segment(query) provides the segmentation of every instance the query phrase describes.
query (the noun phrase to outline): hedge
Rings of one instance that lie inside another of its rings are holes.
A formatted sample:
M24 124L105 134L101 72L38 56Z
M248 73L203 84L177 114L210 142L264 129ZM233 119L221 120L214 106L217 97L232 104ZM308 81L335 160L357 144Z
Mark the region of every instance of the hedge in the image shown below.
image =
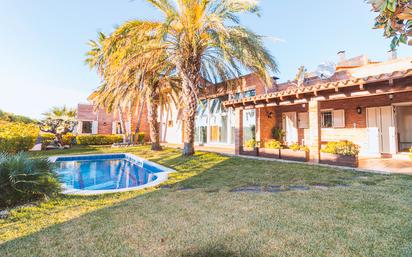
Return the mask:
M77 135L76 140L77 144L82 145L109 145L115 143L119 143L123 142L123 136L121 135Z
M63 144L66 145L71 145L76 143L75 141L76 137L77 136L71 133L66 133L68 134L63 135L62 140L63 140Z
M40 135L41 139L42 149L45 150L49 144L50 145L55 139L55 135L51 133L43 133Z
M40 130L38 126L34 124L14 123L0 123L0 152L11 153L15 153L23 151L27 151L33 148L39 134Z

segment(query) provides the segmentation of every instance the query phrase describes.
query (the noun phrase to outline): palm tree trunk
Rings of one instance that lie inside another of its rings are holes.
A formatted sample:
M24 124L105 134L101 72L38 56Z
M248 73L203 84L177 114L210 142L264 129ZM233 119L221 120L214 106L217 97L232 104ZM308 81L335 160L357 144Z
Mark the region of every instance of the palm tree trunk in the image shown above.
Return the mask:
M138 118L136 127L135 132L136 134L139 133L141 121L145 103L143 102L145 101L141 101L139 104L138 113Z
M190 80L188 76L183 75L182 86L183 99L184 103L183 116L183 121L184 127L183 131L184 135L183 136L184 145L183 150L183 155L190 156L194 154L194 140L195 120L197 105L196 93L194 91L198 86Z
M151 143L151 149L155 151L159 151L161 150L160 141L160 133L159 128L160 130L160 124L157 120L158 116L159 98L159 92L158 92L155 87L149 96L149 98L147 102L148 106L148 114L149 124Z
M166 142L167 133L169 120L169 114L171 110L170 109L170 104L167 105L167 110L165 124L164 130L163 141Z
M119 104L118 108L118 112L119 118L120 123L123 136L123 143L126 143L126 137L125 135L126 131L124 122L123 117L123 112L121 107Z

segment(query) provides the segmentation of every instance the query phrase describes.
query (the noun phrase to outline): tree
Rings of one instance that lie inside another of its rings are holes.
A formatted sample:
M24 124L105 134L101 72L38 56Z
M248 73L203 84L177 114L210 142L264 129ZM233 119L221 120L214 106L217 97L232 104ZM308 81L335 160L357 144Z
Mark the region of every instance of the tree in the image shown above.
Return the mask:
M65 106L61 107L53 107L50 111L43 114L46 117L40 123L40 128L43 132L47 132L55 134L57 142L61 147L63 144L63 135L68 134L66 133L72 132L77 124L76 117L77 113L76 109L71 109Z
M251 13L259 15L259 9L255 0L246 1L242 0L185 0L174 1L168 0L149 0L147 1L163 13L163 19L158 21L142 21L136 20L125 24L119 34L112 36L113 40L119 39L124 43L120 46L125 50L124 58L129 62L133 62L145 56L159 56L159 52L166 53L167 61L173 64L176 68L176 72L182 83L182 94L184 133L184 144L183 155L190 155L194 154L194 129L199 89L203 86L202 81L206 80L214 83L231 79L240 75L242 70L254 72L264 79L267 85L271 85L270 72L276 71L276 64L273 58L263 44L263 37L240 25L239 13Z
M117 29L109 38L100 33L99 39L99 43L91 42L92 50L88 53L89 57L87 61L91 67L96 67L104 82L102 86L96 93L93 100L98 105L106 107L108 111L112 111L114 106L119 106L118 109L121 110L120 106L126 102L129 104L128 110L131 110L130 106L139 105L143 108L141 98L147 103L150 134L152 145L152 150L161 150L160 143L160 128L158 120L158 109L164 104L168 104L169 100L164 100L177 96L176 92L179 88L177 79L170 76L175 67L168 62L167 63L164 51L159 51L150 55L142 55L131 62L126 56L141 51L141 47L137 44L126 47L128 42L124 42L125 40L121 35L127 27L127 24Z
M373 10L379 14L375 19L375 24L374 28L384 30L384 36L387 38L392 38L391 44L390 46L391 50L395 50L399 45L401 43L405 44L412 45L412 40L409 39L412 34L412 2L409 0L367 0L368 3L372 5Z

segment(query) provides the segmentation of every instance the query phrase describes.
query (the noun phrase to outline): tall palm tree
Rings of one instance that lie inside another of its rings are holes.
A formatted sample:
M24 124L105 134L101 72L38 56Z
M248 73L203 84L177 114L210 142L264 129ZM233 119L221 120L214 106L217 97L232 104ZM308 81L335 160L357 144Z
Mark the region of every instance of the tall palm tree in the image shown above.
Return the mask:
M246 70L257 73L269 86L271 82L270 73L276 71L276 64L272 56L264 46L262 37L240 25L239 14L244 13L260 14L256 0L146 0L163 13L163 19L156 21L141 21L137 20L125 23L119 31L113 35L112 40L122 40L121 46L125 52L125 57L130 63L144 56L156 56L158 52L165 52L169 62L176 67L178 75L182 81L183 116L184 130L184 144L183 155L192 155L194 151L194 128L195 118L198 101L198 94L202 78L215 83L233 78L240 75L242 70Z
M117 30L109 37L103 36L99 36L99 43L92 41L91 44L92 48L88 55L87 61L91 67L96 67L105 82L97 92L94 99L96 103L106 107L108 111L112 111L113 107L120 106L125 102L131 103L135 104L140 99L145 99L148 109L148 115L150 134L152 145L152 150L161 150L160 143L160 127L158 121L158 113L159 105L169 103L161 99L176 98L176 90L179 90L179 84L177 79L172 77L174 66L170 64L164 56L164 52L159 51L154 55L142 55L137 59L130 62L127 56L136 52L137 50L134 46L127 48L122 47L125 43L121 36L115 40L111 40L112 37L116 37L122 33L123 27Z

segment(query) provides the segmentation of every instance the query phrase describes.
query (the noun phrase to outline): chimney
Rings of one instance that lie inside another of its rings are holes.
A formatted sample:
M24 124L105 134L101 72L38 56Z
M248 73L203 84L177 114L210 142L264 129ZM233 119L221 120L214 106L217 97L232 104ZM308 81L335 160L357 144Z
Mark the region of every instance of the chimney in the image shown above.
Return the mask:
M388 53L388 60L393 60L397 59L397 50L389 50Z
M342 50L344 51L340 51L337 53L339 58L339 62L341 63L346 61L346 51Z

